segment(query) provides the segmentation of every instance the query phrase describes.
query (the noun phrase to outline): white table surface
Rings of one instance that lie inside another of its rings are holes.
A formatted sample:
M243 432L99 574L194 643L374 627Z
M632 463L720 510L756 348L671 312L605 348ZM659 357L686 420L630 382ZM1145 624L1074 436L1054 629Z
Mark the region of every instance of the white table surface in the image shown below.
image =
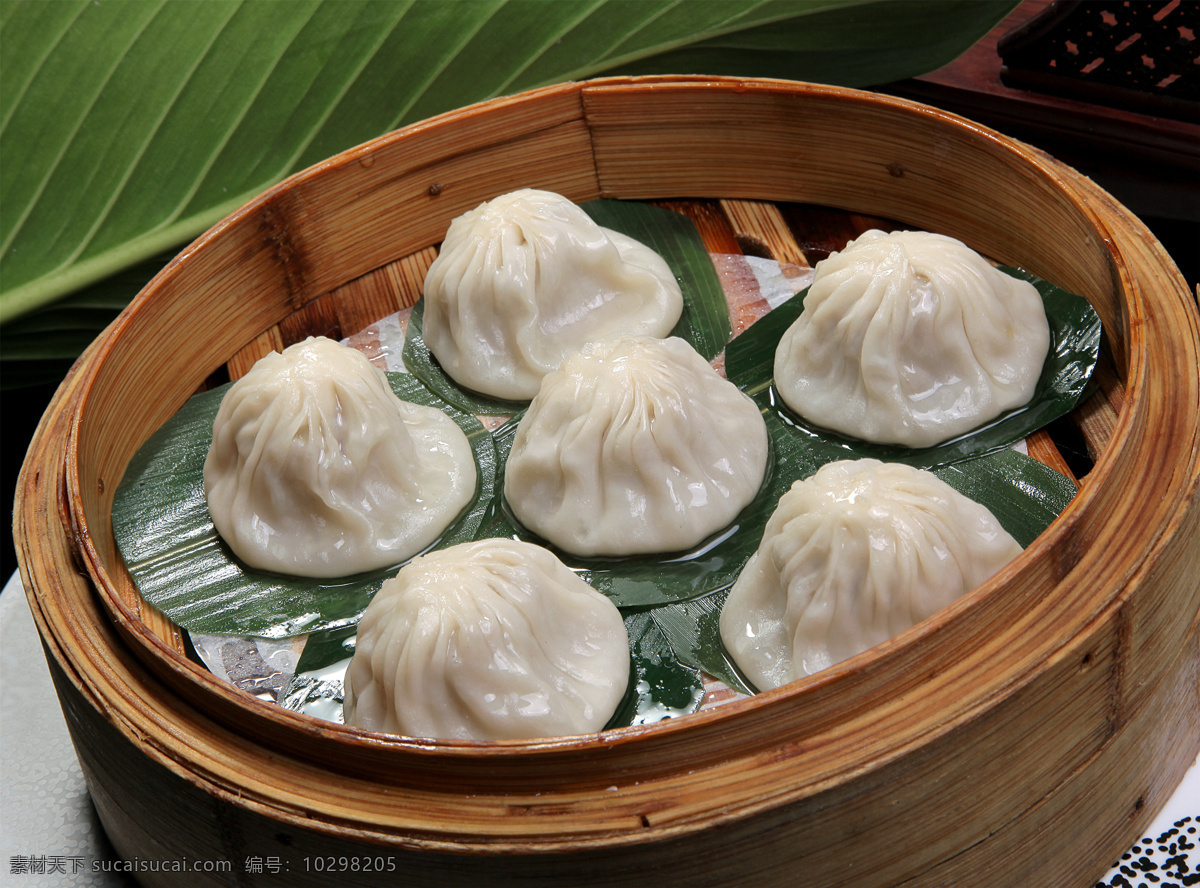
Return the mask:
M12 576L0 593L0 759L3 767L0 792L0 886L84 888L127 888L135 883L117 868L122 865L103 833L89 797L45 663L44 656L18 576ZM1107 888L1166 888L1200 884L1200 766L1195 765L1147 832L1147 837L1132 848L1098 885ZM233 860L231 882L248 862Z

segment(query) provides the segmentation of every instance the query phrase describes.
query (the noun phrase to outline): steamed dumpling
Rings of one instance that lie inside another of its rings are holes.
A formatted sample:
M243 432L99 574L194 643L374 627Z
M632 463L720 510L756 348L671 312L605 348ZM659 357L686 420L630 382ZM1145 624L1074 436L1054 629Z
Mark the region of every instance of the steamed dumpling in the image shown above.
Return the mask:
M424 338L429 349L449 375L462 386L502 399L528 400L536 394L542 377L587 342L627 334L667 336L680 317L683 305L681 291L668 265L655 251L624 235L598 226L583 210L559 194L526 189L498 197L454 219L424 281Z
M984 582L1022 551L1014 539L1001 527L989 510L959 493L931 473L900 464L864 459L828 463L810 478L796 482L784 496L766 526L761 544L734 584L720 617L720 638L738 666L759 690L768 690L829 667L895 635L922 620Z
M558 370L548 375L518 426L505 471L504 495L514 515L524 526L561 549L582 556L611 556L678 551L691 548L727 526L759 491L768 462L768 435L762 415L752 400L720 375L687 343L677 338L624 337L618 340L594 343L564 361Z
M490 740L563 736L600 731L612 717L628 689L630 656L625 625L617 607L543 548L510 539L490 539L451 547L419 556L384 584L362 616L354 656L346 674L344 712L346 723L370 730L439 739Z
M781 339L774 361L775 386L786 404L811 423L860 439L916 447L931 446L955 437L1031 400L1051 342L1042 300L1034 286L1001 272L960 241L938 234L916 231L888 233L872 229L816 265L816 273L799 318Z
M324 338L310 338L259 360L224 396L214 423L213 440L204 465L205 495L217 531L240 559L253 568L287 574L324 578L348 575L399 563L433 543L476 493L477 473L472 449L463 431L443 412L397 399L384 376L361 352Z

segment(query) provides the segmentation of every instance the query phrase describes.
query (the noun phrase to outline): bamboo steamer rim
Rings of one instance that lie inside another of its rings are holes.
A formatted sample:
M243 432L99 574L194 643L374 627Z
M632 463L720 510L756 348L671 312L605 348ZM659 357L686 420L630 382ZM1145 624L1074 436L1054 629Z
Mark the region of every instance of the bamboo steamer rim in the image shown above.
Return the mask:
M135 322L136 310L124 312L113 330L106 332L83 384L81 400L72 424L68 480L73 519L83 545L88 569L103 594L104 604L112 609L123 630L129 631L171 665L183 668L191 679L210 686L222 696L236 695L240 703L245 697L165 644L121 598L107 577L103 562L86 530L89 524L82 506L78 442L80 426L87 411L89 395L96 376L122 332L122 327ZM501 741L481 743L466 741L430 741L419 738L400 738L399 746L440 750L452 755L456 749L485 754L524 753L557 746L589 746L596 741L590 737L527 741ZM256 212L278 192L283 192L339 163L351 163L359 153L395 136L384 136L285 180L228 217L225 223L219 223L176 260L204 249L206 243L221 236L228 222ZM970 606L975 599L986 596L1010 574L1022 567L1020 558L989 582L951 607L947 613ZM868 660L881 656L886 648L904 644L909 639L926 635L933 625L927 622L897 637L897 641L860 656ZM358 741L376 742L388 747L398 744L395 739L350 728L335 727L333 737L350 734ZM307 719L303 716L251 699L248 706L288 721ZM814 685L826 683L852 668L848 662L797 684ZM818 94L862 98L873 103L879 99L850 90L818 86L809 88ZM470 107L415 124L413 129L443 125L472 111ZM753 704L750 700L697 716L725 720L739 709ZM758 701L791 697L797 689L795 685L758 695ZM1111 243L1112 237L1100 218L1081 205L1105 242ZM1082 508L1080 501L1088 497L1085 489L1056 524L1061 525ZM1053 546L1054 527L1050 528L1031 548ZM978 126L975 132L995 139L1019 152L1018 148L1009 141ZM609 733L615 736L645 734L645 729L620 729ZM152 281L138 297L138 302L152 298L156 282ZM685 727L686 721L654 727L655 733ZM669 88L675 81L653 77L653 88ZM1128 277L1118 256L1113 258L1117 273L1123 280ZM917 105L902 99L886 99L897 106ZM1043 167L1043 157L1031 154L1026 159ZM1097 471L1106 468L1109 461L1103 458L1097 463ZM1141 314L1130 305L1135 327ZM933 111L934 116L955 117L945 112ZM739 82L739 89L754 88L745 82ZM169 275L175 261L161 274ZM1122 287L1129 296L1137 291ZM1129 357L1136 361L1136 352ZM1120 428L1115 437L1122 437Z
M178 736L200 725L253 757L259 742L282 741L305 773L343 766L352 774L382 759L408 770L448 761L433 774L446 792L485 786L502 793L527 780L532 768L578 796L592 800L612 772L661 784L682 779L696 765L722 772L731 760L797 775L794 757L771 763L781 736L765 727L776 721L795 729L796 704L834 694L875 699L902 667L917 677L905 684L905 693L928 703L930 697L978 672L978 662L942 663L948 636L959 631L965 616L988 601L1019 593L1017 580L1033 569L1062 585L1070 572L1060 552L1075 552L1084 529L1094 534L1082 560L1119 534L1111 515L1097 515L1113 497L1108 484L1116 474L1136 468L1125 446L1139 437L1153 437L1166 404L1146 400L1148 345L1143 333L1150 323L1139 282L1117 240L1138 230L1120 218L1116 236L1102 215L1121 211L1107 196L1054 161L978 125L914 103L843 89L778 82L684 78L618 78L551 88L450 113L358 147L285 181L218 224L170 264L120 317L79 366L78 394L71 404L65 471L67 505L81 560L121 638L183 701L172 715L182 723L155 720L136 693L123 696L81 671L74 677L84 686L94 685L140 743L187 776L215 788L230 779L216 762L220 752L176 746ZM150 630L140 613L124 601L91 534L85 503L86 469L79 456L97 381L142 310L190 262L241 221L262 212L280 195L418 133L453 126L484 109L490 113L552 96L610 89L715 93L803 95L893 109L984 140L1035 176L1059 187L1104 244L1125 317L1117 335L1126 365L1126 404L1108 449L1100 456L1087 484L1060 518L1011 566L938 616L849 661L793 685L675 721L646 728L624 728L598 736L480 744L393 738L313 721L239 693L187 660ZM845 742L866 741L861 756L828 756L837 768L801 767L802 777L769 796L737 797L736 787L724 786L718 810L662 827L662 834L725 822L846 781L912 752L930 739L947 734L979 710L998 704L1029 684L1053 659L1077 656L1087 627L1122 602L1121 591L1137 579L1138 563L1096 569L1113 588L1077 602L1057 640L1015 641L1002 655L1013 665L973 688L969 698L947 699L912 724L893 712L896 730L884 740L864 734L862 725L846 725ZM1197 463L1194 433L1170 492L1158 504L1168 524L1152 526L1144 545L1148 556L1165 546L1196 499ZM288 817L287 791L260 787L242 803L260 804L277 816ZM572 774L582 756L616 758L603 773ZM1194 311L1187 325L1174 331L1184 351L1196 352L1197 331ZM351 811L337 809L347 825L370 832L374 827ZM1162 471L1146 463L1138 479L1153 487L1161 482ZM46 622L43 626L66 658L71 641ZM606 842L639 842L645 833L616 831ZM975 641L994 650L997 640L957 638L955 650ZM85 651L80 662L103 663L105 651ZM409 775L398 784L429 789L419 775ZM1196 380L1188 378L1189 410L1195 415ZM239 720L248 740L226 733L231 722ZM343 754L362 758L341 766L332 761ZM570 847L573 839L559 837L554 847ZM494 771L514 767L511 779ZM125 671L141 667L124 661Z

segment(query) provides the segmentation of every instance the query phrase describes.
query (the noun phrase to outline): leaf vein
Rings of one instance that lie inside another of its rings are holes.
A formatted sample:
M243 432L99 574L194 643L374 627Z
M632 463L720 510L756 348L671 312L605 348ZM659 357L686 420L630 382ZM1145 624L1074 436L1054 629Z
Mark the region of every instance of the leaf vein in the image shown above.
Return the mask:
M84 254L123 193L130 179L174 105L180 94L186 89L191 77L200 66L229 24L235 13L231 12L222 27L214 32L207 44L203 53L198 54L186 75L182 78L171 100L165 103L150 133L148 133L136 155L131 159L118 185L114 188L104 206L85 235L81 239L77 247L59 267L70 264Z
M33 66L19 92L14 99L3 119L0 123L0 137L2 137L5 130L15 111L19 106L30 86L36 79L42 68L82 13L87 4L81 4L78 9L73 19L62 28L57 36L47 47L41 58Z
M266 68L253 93L247 96L240 113L231 121L221 139L214 144L207 162L200 167L193 179L191 188L181 197L175 210L149 232L160 231L176 224L181 218L182 214L189 206L223 152L255 103L286 53L285 49L277 55L270 67ZM193 219L209 219L212 214L201 211L184 218ZM296 33L300 33L305 25L315 16L318 7L314 6L305 22L297 28Z
M52 163L47 169L34 193L30 197L7 237L0 245L0 256L6 254L12 243L17 237L64 158L68 152L74 138L93 109L103 92L103 86L96 90L88 107L81 112L69 136L63 141ZM103 81L108 83L121 63L126 51L136 42L157 14L149 16L127 44L124 51L115 57L112 64ZM167 0L160 0L159 6L160 10Z

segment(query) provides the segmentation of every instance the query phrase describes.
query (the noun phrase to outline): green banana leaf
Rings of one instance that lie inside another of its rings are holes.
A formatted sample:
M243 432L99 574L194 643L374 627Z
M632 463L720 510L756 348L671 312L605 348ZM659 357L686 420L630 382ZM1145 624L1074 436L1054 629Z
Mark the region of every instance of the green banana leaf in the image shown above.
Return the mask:
M479 536L514 537L550 548L565 564L623 608L652 608L699 599L730 586L757 547L767 523L781 496L797 481L805 479L827 462L866 456L846 451L841 442L797 433L780 412L765 406L762 411L769 435L771 458L763 484L755 498L722 533L690 552L622 559L585 559L557 549L521 526L498 499L481 523ZM970 498L987 505L1022 546L1028 545L1056 516L1075 493L1073 482L1042 464L1011 450L1001 450L933 468L938 476ZM499 467L498 492L503 490L503 471L519 419L515 417L494 432Z
M394 567L345 578L322 580L262 573L245 566L217 534L208 510L203 489L203 466L212 438L212 425L228 384L192 397L134 456L113 499L113 533L128 569L143 596L181 626L195 633L279 638L354 624L384 580L395 573ZM479 486L474 498L433 547L439 548L474 539L495 492L496 456L491 437L474 416L457 411L440 401L409 374L393 373L387 375L393 391L404 400L440 408L455 420L468 436L478 466Z
M727 344L732 331L727 302L721 283L700 235L692 221L682 214L637 201L595 200L578 205L598 224L624 234L650 247L666 261L681 288L684 305L683 314L671 334L684 339L709 361L715 358ZM423 338L424 299L414 306L410 316L403 353L405 366L443 400L461 410L481 415L512 415L523 409L526 403L501 400L461 387L445 373L430 352Z
M227 213L290 173L396 127L476 101L550 83L608 73L686 73L782 76L852 86L879 85L934 70L960 55L1015 7L1015 0L653 0L529 0L294 0L287 2L124 0L96 3L85 0L0 2L0 325L189 241ZM52 313L44 340L47 354L73 350L71 333L79 324ZM48 334L61 322L61 342Z
M628 690L604 729L652 723L698 711L705 693L702 676L698 670L682 663L649 613L637 612L624 616L630 645L631 669ZM354 627L313 632L307 639L295 673L280 695L281 705L298 712L341 723L344 675L354 651L356 636Z
M116 494L113 510L114 533L126 564L144 597L189 631L208 634L253 635L276 638L353 624L381 583L394 569L331 582L267 575L245 568L216 534L203 495L203 465L211 437L212 422L227 386L195 396L144 445L131 464ZM772 452L767 475L758 494L729 527L691 552L621 559L583 559L550 547L577 574L625 610L653 608L696 600L728 588L757 547L765 527L781 496L797 481L811 476L822 464L849 456L838 444L795 433L776 411L763 409ZM938 469L936 474L969 497L987 505L1022 546L1032 542L1076 492L1071 481L1023 455L1005 450ZM481 490L466 513L437 546L493 537L514 537L546 546L511 517L502 500L503 469L519 419L515 417L488 435L474 418L441 402L410 375L389 373L394 389L408 400L442 406L468 433L481 468Z
M723 647L719 629L720 612L730 591L727 586L701 597L651 608L628 610L624 616L630 640L632 672L629 691L606 728L649 723L699 710L704 698L703 672L745 695L755 691ZM987 506L1022 547L1027 547L1064 509L1077 491L1072 482L1052 469L1010 449L937 470L934 474L963 494ZM353 649L354 627L317 632L309 636L294 677L282 696L283 706L319 717L340 721L341 677ZM750 548L756 548L760 531Z
M779 413L797 434L811 439L815 447L840 451L839 459L869 457L932 469L1005 448L1073 410L1089 393L1089 381L1099 359L1102 337L1101 319L1087 300L1017 268L1001 267L1004 272L1033 284L1042 297L1051 333L1051 346L1031 401L958 438L931 447L913 448L850 439L810 424L786 407L773 388L774 355L781 337L802 312L807 289L781 305L730 342L726 350L726 371L728 378L753 395L765 409Z
M340 670L352 651L356 619L390 570L330 583L258 575L243 568L216 535L203 500L202 469L223 388L194 397L139 451L118 491L114 508L114 534L142 593L188 631L215 635L309 636L296 675L280 697L284 706L324 718L340 719ZM753 554L779 498L796 481L807 477L828 461L863 455L847 451L843 440L797 433L792 418L763 402L772 453L767 476L757 497L724 533L692 553L616 560L584 560L559 552L559 557L622 608L630 636L632 675L630 689L608 727L647 723L695 711L704 699L703 672L746 694L754 691L724 650L718 628L720 609L745 561ZM1041 533L1075 495L1074 483L1043 465L1008 449L937 468L936 474L964 494L988 507L1023 547ZM481 468L480 495L438 545L494 536L515 536L541 543L512 520L500 497L504 466L520 414L490 434L469 414L442 400L415 375L388 375L399 396L445 409L468 433ZM1068 356L1051 377L1063 377L1077 387L1087 380L1100 327L1086 302L1027 275L1042 292L1055 328L1056 353ZM800 297L763 318L726 349L726 369L759 394L769 390L772 342L798 312ZM728 317L707 302L688 328L712 339L704 348L714 354L727 334ZM683 217L632 203L619 208L626 222L610 226L628 231L629 219L664 224L672 232ZM708 254L691 242L689 222L688 255L677 264L712 269ZM670 254L674 237L641 230L638 236Z
M560 550L521 526L499 498L480 526L480 536L514 537L549 548L581 577L623 608L644 608L697 598L730 585L756 548L766 524L779 499L795 481L810 476L825 462L842 457L835 449L823 447L821 441L796 435L774 411L762 410L771 449L768 470L759 492L726 529L689 551L622 559L587 559ZM503 472L520 417L515 417L493 433L500 467L497 489L503 489Z
M1022 547L1028 547L1070 503L1076 492L1074 483L1051 468L1016 451L1005 450L935 470L934 474L964 495L986 506ZM729 656L720 639L719 616L730 589L726 587L703 597L658 607L649 612L681 664L708 673L741 693L753 693L753 689Z
M810 429L771 400L771 372L776 341L803 305L803 293L768 314L726 347L726 367L731 379L757 398L767 428L772 456L760 491L729 526L691 551L622 559L585 559L560 550L523 528L510 514L500 494L505 463L520 419L519 405L488 401L456 387L424 352L413 353L420 340L419 311L410 325L404 356L415 374L394 379L412 401L424 383L423 402L440 405L485 440L494 492L476 499L468 529L448 535L447 543L487 537L515 537L550 548L578 574L622 608L650 608L698 599L728 587L753 553L775 505L792 484L831 460L869 456L932 468L1000 449L1077 404L1096 361L1100 337L1100 322L1087 301L1015 270L1009 272L1030 279L1044 296L1055 342L1035 404L1003 421L945 446L914 451L864 444ZM215 534L202 497L202 468L219 397L209 392L193 400L148 443L131 468L114 504L114 525L124 555L143 595L192 632L280 637L353 622L383 578L383 573L346 584L337 594L303 597L298 590L314 587L313 582L257 576L243 569ZM730 327L723 293L693 225L684 216L645 204L602 201L587 206L605 222L662 250L683 284L687 308L681 326L708 354L718 354ZM488 437L470 414L516 413ZM1002 491L1026 482L1003 476L998 484ZM991 464L979 462L975 472Z
M667 262L681 287L685 304L684 313L670 335L684 339L709 362L717 357L729 342L732 332L728 306L722 286L699 232L690 219L680 213L635 201L597 200L583 203L582 207L597 224L622 233L650 247Z

